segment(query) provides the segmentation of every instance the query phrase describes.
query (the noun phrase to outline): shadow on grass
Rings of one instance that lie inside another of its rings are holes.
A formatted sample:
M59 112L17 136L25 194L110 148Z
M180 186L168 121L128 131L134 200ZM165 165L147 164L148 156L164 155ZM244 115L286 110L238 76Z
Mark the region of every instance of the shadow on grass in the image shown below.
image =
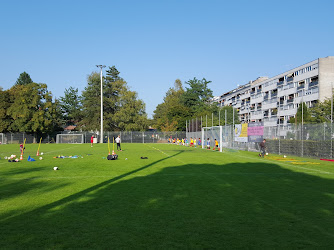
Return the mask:
M130 175L135 175L144 169L159 163L163 159L117 177L35 210L0 222L2 240L0 247L23 248L183 248L282 248L286 247L301 248L334 247L334 184L332 180L290 171L274 164L262 163L240 163L221 165L209 164L187 165L165 168L159 172L146 176L137 176L132 179L114 182Z

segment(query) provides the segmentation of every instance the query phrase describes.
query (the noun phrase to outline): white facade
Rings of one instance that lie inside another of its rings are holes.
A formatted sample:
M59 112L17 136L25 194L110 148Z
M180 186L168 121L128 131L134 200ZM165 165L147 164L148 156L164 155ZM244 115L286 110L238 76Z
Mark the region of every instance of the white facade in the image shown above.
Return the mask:
M278 123L283 124L287 124L290 118L294 117L301 102L305 102L308 107L312 107L316 103L331 97L332 91L332 85L334 85L334 56L318 59L295 68L271 78L261 77L253 82L250 82L215 98L212 102L218 102L218 106L232 106L238 110L240 122L254 122L263 121L265 126L276 126Z

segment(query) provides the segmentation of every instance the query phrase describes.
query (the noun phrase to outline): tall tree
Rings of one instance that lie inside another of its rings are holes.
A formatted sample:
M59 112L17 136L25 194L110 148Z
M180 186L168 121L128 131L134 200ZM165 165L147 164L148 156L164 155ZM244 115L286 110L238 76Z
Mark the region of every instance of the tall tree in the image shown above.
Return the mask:
M179 79L175 79L174 88L170 88L167 92L163 103L159 104L154 112L154 119L155 125L157 129L165 130L167 129L184 130L186 121L190 114L190 109L184 105L182 101L182 97L185 92L182 85L181 81Z
M33 82L29 74L25 72L24 72L20 74L19 77L16 82L15 85L27 85L31 83L33 83Z
M312 118L308 108L307 107L307 106L303 101L297 110L295 117L290 118L290 123L298 123L298 124L302 122L303 120L303 123L310 123L312 122Z
M60 105L63 112L64 117L64 121L65 119L67 125L75 125L81 120L82 114L81 116L82 111L81 96L79 96L78 92L78 88L75 88L71 87L67 89L66 88L64 93L64 97L60 97Z
M212 94L212 90L208 88L208 84L212 82L211 81L207 81L204 77L201 81L195 78L191 80L190 80L185 83L189 85L189 87L186 87L186 90L182 97L184 105L187 107L191 108L193 114L200 112L207 108L209 101L213 96Z
M52 96L51 92L47 90L47 85L45 84L30 83L25 85L14 85L9 91L10 101L10 106L7 111L8 116L13 120L8 129L8 130L12 132L27 132L42 133L48 131L52 131L53 122L52 118L50 114L50 110L52 110Z
M7 112L8 112L8 108L10 107L10 93L8 90L4 91L0 87L0 132L7 132L10 125L12 121L10 117Z
M136 92L129 90L126 81L119 76L119 72L114 65L106 71L106 75L103 82L103 102L104 124L104 130L141 130L148 126L147 123L147 118L145 112L145 105L142 100L139 100ZM88 78L88 85L83 92L82 96L83 112L84 113L81 125L90 130L98 130L100 123L100 75L97 73L92 73Z

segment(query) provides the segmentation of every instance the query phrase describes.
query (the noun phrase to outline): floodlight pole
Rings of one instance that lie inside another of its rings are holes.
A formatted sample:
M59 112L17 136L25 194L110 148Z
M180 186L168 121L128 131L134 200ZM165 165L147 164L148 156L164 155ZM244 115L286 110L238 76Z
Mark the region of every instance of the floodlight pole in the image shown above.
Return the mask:
M100 132L101 130L100 135L100 143L103 143L103 86L102 69L107 66L103 65L96 65L96 67L100 68L100 72L101 84L101 125Z

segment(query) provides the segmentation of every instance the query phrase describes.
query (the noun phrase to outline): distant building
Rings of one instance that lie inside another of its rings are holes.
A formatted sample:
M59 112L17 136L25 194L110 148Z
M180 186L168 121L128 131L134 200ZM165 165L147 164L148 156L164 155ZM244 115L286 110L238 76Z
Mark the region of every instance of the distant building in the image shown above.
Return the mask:
M242 123L263 121L265 126L275 126L278 124L282 124L286 125L291 117L295 117L298 108L301 102L305 102L308 107L312 107L318 102L331 97L332 91L332 83L334 86L334 56L330 56L315 60L270 78L266 77L260 77L255 80L248 83L221 95L213 98L211 102L219 104L217 106L232 106L238 110L239 118Z

